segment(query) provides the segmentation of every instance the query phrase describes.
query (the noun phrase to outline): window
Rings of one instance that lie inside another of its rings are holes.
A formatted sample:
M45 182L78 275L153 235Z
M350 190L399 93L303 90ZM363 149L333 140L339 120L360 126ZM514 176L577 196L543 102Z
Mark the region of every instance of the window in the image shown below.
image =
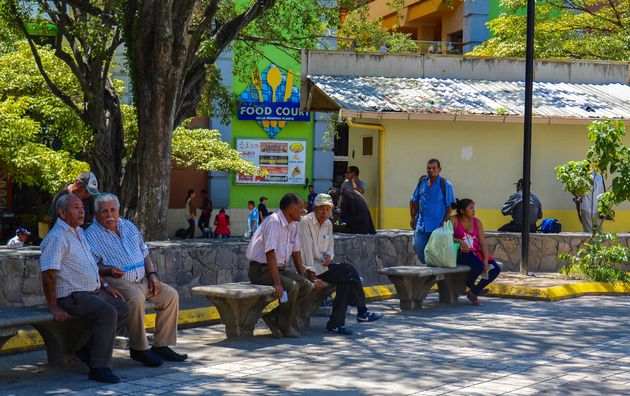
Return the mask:
M364 137L363 138L363 151L362 149L363 156L369 156L373 155L373 137L371 136L366 136Z

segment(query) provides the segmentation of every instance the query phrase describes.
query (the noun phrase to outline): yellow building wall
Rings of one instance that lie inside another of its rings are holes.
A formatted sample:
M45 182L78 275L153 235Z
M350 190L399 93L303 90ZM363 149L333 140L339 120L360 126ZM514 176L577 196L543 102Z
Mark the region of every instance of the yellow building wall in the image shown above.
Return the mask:
M457 198L470 198L476 202L477 216L482 220L486 230L493 230L510 221L510 217L503 216L500 211L501 206L515 190L514 184L522 175L523 125L516 123L431 121L417 120L379 120L385 129L384 182L384 223L379 228L409 228L409 198L420 176L426 173L426 161L431 158L438 158L442 165L442 175L452 181ZM570 193L562 190L561 184L555 180L554 168L569 161L583 159L590 144L586 136L586 125L558 125L534 124L532 138L531 190L542 201L543 217L556 217L563 223L563 231L582 231ZM361 170L361 178L367 182L366 200L371 208L377 208L378 168L378 148L374 147L372 156L361 156L362 137L372 135L375 146L378 142L377 131L351 127L349 137L349 163L358 165ZM626 203L617 208L616 221L604 223L604 231L630 232L630 204ZM630 145L630 139L626 135L625 143Z

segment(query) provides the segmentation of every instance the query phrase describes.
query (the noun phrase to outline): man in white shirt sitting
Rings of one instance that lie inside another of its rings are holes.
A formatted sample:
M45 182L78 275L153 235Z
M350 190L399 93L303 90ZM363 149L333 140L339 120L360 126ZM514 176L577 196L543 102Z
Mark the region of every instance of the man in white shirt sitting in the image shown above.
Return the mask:
M357 271L351 264L343 263L333 263L334 253L333 227L329 219L334 206L331 196L326 194L319 194L314 201L313 212L306 215L300 220L298 227L301 249L302 260L305 268L310 275L315 275L318 280L336 285L336 296L333 302L333 310L326 327L329 331L343 335L350 335L354 333L345 327L345 317L348 304L357 306L357 322L371 322L380 319L384 314L367 310L365 302L365 296L361 279Z

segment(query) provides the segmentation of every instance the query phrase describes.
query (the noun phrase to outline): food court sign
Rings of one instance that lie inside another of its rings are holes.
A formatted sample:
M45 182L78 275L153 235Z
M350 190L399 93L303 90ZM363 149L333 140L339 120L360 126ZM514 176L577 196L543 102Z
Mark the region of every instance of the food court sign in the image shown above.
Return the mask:
M294 84L295 77L291 69L285 73L276 66L272 64L261 74L257 69L252 72L252 83L241 93L237 119L242 120L255 120L272 139L286 126L288 121L310 121L310 113L300 111L299 90Z

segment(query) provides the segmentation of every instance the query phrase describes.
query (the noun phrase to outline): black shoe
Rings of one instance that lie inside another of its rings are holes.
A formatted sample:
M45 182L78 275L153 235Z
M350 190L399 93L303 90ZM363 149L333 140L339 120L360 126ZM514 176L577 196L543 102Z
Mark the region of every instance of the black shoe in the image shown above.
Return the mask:
M75 353L79 360L85 364L89 367L90 359L91 356L89 347L86 345L79 350Z
M162 347L158 347L152 346L151 351L158 355L162 358L167 361L171 361L180 362L184 361L188 358L188 354L181 354L177 353L167 346Z
M148 349L143 351L135 350L130 348L130 356L133 360L140 361L144 365L150 367L155 367L159 366L163 363L163 359L158 355L151 350Z
M96 381L106 383L112 383L112 384L120 382L120 378L113 373L111 369L107 368L90 368L88 379Z
M336 334L348 336L353 335L353 331L352 331L348 329L344 326L333 326L327 325L327 329L329 332L336 333Z

